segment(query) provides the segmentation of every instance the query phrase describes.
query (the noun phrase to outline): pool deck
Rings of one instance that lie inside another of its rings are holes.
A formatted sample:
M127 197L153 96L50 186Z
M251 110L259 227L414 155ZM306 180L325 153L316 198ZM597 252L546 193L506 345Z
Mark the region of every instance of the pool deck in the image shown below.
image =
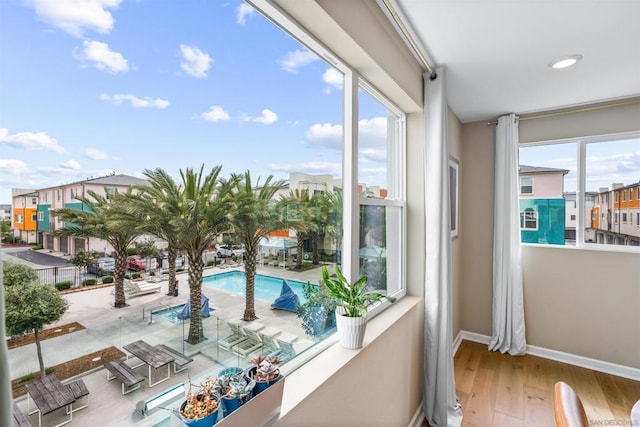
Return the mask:
M190 377L194 384L209 376L214 376L223 366L246 366L246 359L220 349L217 345L217 337L228 334L227 320L242 317L246 300L243 295L232 294L209 287L203 286L203 293L208 296L213 310L210 317L202 320L206 340L196 345L192 345L185 342L189 326L188 320L175 324L156 316L151 323L149 312L186 303L188 296L188 281L186 272L177 275L179 282L179 297L167 296L168 281L161 282L161 292L127 299L128 306L120 309L113 309L113 286L68 294L64 296L70 303L68 310L58 322L47 327L77 322L87 328L58 337L45 340L41 342L45 366L51 366L111 346L121 349L125 345L142 338L152 345L163 343L193 357L194 361L187 365L188 369L177 374L172 373L169 381L150 388L147 381L143 382L140 389L123 396L118 381L107 381L105 369L101 368L81 376L90 392L88 408L74 413L72 425L131 426L154 425L164 418L163 425L176 426L184 425L166 411L160 410L150 417L143 418L136 409L136 403L149 398L173 386L187 382ZM295 313L270 309L270 303L255 299L255 307L259 322L299 337L296 350L300 351L314 344L304 333ZM10 371L13 379L39 370L34 343L9 350ZM315 269L299 273L272 267L258 267L257 273L305 282L316 282L320 277L320 269ZM43 417L42 426L53 426L65 418L64 410ZM23 413L27 415L27 402L24 396L15 400ZM207 275L227 271L231 269L207 268L203 273ZM33 425L37 425L37 413L27 417ZM140 367L140 371L146 377L146 369Z

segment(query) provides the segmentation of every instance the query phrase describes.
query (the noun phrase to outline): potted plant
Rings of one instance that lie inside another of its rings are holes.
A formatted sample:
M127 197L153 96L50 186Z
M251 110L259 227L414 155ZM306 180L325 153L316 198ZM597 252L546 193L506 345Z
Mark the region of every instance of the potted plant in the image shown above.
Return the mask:
M252 396L253 390L256 384L255 380L247 378L243 373L234 375L218 377L214 386L214 392L220 396L224 407L224 412L225 416L229 414L247 402Z
M279 365L283 361L276 356L269 356L259 355L249 360L249 364L255 365L249 369L249 378L255 380L256 384L254 390L254 394L258 394L263 391L278 380L280 377Z
M340 343L346 348L351 349L356 349L361 348L366 327L367 314L367 310L370 305L374 303L385 299L391 302L395 300L379 292L371 292L366 290L368 280L366 276L361 276L356 282L352 284L346 279L337 265L335 267L335 278L331 278L325 265L322 268L323 282L327 286L329 296L336 299L337 310L336 311L336 322L338 335Z
M192 392L192 386L191 382L187 393L185 402L180 406L179 413L181 420L186 424L192 427L212 427L217 421L218 417L219 397L215 395L214 391L216 380L212 380L211 378L207 378L200 386L197 392Z
M327 286L321 281L319 285L314 285L308 282L303 285L303 292L306 302L298 306L297 313L297 317L301 319L304 332L308 335L315 338L320 338L330 332L335 326L335 300L329 295Z

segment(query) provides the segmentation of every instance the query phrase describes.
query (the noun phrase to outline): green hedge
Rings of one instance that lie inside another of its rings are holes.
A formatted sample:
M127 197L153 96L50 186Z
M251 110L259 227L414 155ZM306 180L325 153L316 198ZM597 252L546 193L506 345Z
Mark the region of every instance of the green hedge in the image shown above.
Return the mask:
M103 284L113 283L115 279L114 278L113 276L105 276L101 279Z
M54 285L57 290L60 291L68 289L73 285L73 282L71 281L60 281L62 282L58 282Z
M135 272L131 274L131 278L134 279L138 279L142 277L140 273L139 272Z
M84 279L82 283L83 286L89 286L96 285L97 283L97 279L95 278L87 278L89 279Z

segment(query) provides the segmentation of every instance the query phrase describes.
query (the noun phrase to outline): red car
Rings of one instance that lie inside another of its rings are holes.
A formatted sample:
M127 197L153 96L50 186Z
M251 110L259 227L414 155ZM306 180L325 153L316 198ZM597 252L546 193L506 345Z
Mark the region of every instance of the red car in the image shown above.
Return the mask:
M127 269L138 271L146 271L146 260L138 255L132 255L127 258L126 263ZM155 265L157 263L155 259L151 257L153 268L156 268Z

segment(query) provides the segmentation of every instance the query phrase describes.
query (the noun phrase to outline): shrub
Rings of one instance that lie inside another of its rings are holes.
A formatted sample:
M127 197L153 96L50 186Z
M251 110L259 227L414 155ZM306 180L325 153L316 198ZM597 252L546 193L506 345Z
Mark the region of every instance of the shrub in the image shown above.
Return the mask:
M51 366L50 367L46 367L45 370L45 374L48 375L52 374L55 370L55 367Z
M65 290L71 288L73 284L73 282L69 280L70 281L63 281L55 283L55 288L59 291Z
M89 279L84 279L82 283L84 287L85 286L92 286L97 284L97 279L93 278L87 278Z
M137 248L133 247L131 248L127 248L127 256L137 255L138 253L138 252Z
M138 272L134 272L136 273L132 273L131 276L132 279L138 279L142 277L140 273Z
M150 273L149 271L149 276L155 276L155 272L151 271Z
M105 276L101 279L103 284L113 283L115 279L114 278L113 276Z
M35 375L32 373L25 375L20 378L20 381L23 382L28 382L35 379Z
M213 266L217 264L216 261L212 260L208 260L210 261L207 261L206 266L208 267Z

